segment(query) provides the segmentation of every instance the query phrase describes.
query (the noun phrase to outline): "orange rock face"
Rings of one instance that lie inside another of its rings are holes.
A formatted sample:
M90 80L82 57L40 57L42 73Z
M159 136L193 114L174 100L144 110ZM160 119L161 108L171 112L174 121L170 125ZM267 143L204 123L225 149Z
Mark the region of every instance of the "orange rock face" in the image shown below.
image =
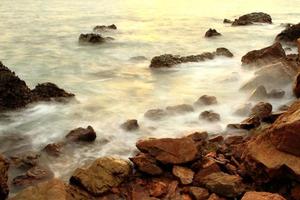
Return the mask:
M282 197L282 196L278 194L274 194L266 192L248 192L243 196L242 200L284 200L286 199Z

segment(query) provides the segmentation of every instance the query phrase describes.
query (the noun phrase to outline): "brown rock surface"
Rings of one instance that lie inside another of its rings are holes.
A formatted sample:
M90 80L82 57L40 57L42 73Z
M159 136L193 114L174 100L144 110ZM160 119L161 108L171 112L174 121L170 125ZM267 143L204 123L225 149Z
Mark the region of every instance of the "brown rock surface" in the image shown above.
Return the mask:
M157 162L154 158L147 154L141 153L139 153L139 154L131 158L130 159L140 171L144 172L151 175L158 175L163 173L163 170L159 167Z
M241 200L284 200L286 199L281 196L282 195L276 194L265 192L254 192L250 191L252 192L246 192L242 198Z
M272 19L271 16L265 13L261 12L254 12L252 13L246 14L240 17L233 22L232 25L235 26L250 25L254 23L267 23L271 24L272 23Z
M76 142L76 141L91 142L95 140L96 138L96 133L92 127L90 126L86 127L88 128L77 128L73 130L70 131L66 136L66 137L68 140Z
M9 192L8 181L8 174L9 164L7 160L0 154L0 199L6 199L6 196L7 198Z
M275 40L278 41L285 42L289 43L296 44L296 41L299 37L300 39L300 23L299 23L295 25L287 26L282 32L277 35Z
M174 165L172 171L173 175L179 178L181 183L185 185L190 184L193 182L194 174L194 172L190 169L185 167L179 166Z

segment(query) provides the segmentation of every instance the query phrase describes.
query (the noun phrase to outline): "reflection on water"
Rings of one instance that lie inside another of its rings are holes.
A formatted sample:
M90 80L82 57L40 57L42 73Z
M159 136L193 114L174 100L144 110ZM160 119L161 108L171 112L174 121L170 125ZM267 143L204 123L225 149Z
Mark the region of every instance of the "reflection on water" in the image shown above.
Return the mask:
M240 57L248 51L266 46L272 43L275 35L283 29L280 24L285 22L296 23L299 16L295 0L284 1L280 0L252 1L228 0L224 1L180 0L176 1L116 0L107 1L103 0L72 1L51 0L47 1L35 0L1 0L0 9L0 27L2 31L0 39L0 59L13 70L32 87L38 83L49 81L54 82L63 88L76 94L78 101L65 105L50 103L38 103L18 112L7 113L5 117L0 118L0 134L5 137L13 132L27 137L23 144L39 150L48 143L60 140L72 129L81 126L92 125L99 135L95 144L81 147L57 161L51 163L57 174L73 169L78 162L82 163L92 158L107 154L127 157L134 149L134 144L137 139L144 137L175 137L192 130L207 130L213 132L221 132L228 123L239 121L239 117L232 115L235 107L245 102L249 94L238 92L240 85L252 76L252 72L243 70L240 65ZM152 56L168 53L184 55L197 54L206 51L213 51L218 47L228 47L235 55L234 59L220 58L200 63L186 63L172 69L153 71L148 68ZM184 103L192 103L203 94L216 95L219 101L219 105L206 108L201 108L190 114L170 117L154 122L144 118L143 114L146 110ZM105 33L106 36L111 36L115 38L113 42L99 46L80 46L77 42L79 33L90 32L95 25L112 24L118 25L118 30ZM257 25L245 27L233 27L222 23L224 18L231 18L251 11L264 11L272 14L274 25ZM221 122L212 124L198 120L198 114L205 109L212 109L221 114ZM135 118L139 120L141 127L139 131L130 133L122 131L118 126L128 118ZM202 37L208 28L215 28L224 35L216 39L206 39ZM129 58L137 56L145 56L148 60L134 61ZM286 100L272 102L275 106L285 102ZM6 151L8 147L2 146L0 151Z

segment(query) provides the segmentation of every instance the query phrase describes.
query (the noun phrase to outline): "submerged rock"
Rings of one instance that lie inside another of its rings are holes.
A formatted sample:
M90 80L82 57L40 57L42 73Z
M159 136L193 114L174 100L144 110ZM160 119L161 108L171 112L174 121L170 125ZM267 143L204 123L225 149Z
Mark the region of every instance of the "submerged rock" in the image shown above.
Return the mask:
M210 29L205 33L205 37L211 37L220 36L222 35L218 32L217 31L216 29Z
M251 103L246 103L237 107L235 112L233 113L240 116L245 116L249 115L251 111L252 105Z
M48 82L49 83L45 83L39 84L32 90L33 98L34 98L40 101L49 101L53 98L56 99L63 98L67 98L74 97L75 95L71 93L69 93L64 90L60 88L56 85Z
M196 106L211 105L219 103L217 102L217 98L214 96L207 95L203 95L193 104Z
M79 39L79 43L83 43L96 44L101 44L106 42L107 41L113 39L109 37L103 37L102 35L94 33L89 33L87 34L80 34Z
M131 172L131 168L130 164L126 161L114 158L108 157L103 157L96 160L90 165L86 167L76 169L71 178L70 181L71 184L81 187L86 191L94 196L98 196L109 190L113 187L116 187L122 183Z
M276 43L268 47L258 50L254 50L247 53L247 54L243 56L241 60L243 65L254 65L257 67L264 65L278 62L278 60L286 57L286 56L285 52L280 43Z
M91 142L95 140L96 138L96 133L92 127L90 126L86 127L88 128L77 128L69 132L66 136L66 137L68 140L76 142L76 141Z
M60 156L64 144L62 143L52 143L47 145L46 145L43 150L44 151L49 155L57 157Z
M112 30L116 30L117 28L118 27L114 24L112 24L107 26L105 25L98 25L93 28L93 31L101 31Z
M197 149L196 145L192 139L187 137L183 138L175 139L169 138L157 139L141 140L136 143L137 148L142 152L148 153L152 156L157 160L165 164L180 164L185 163L191 161L195 159L197 154Z
M132 120L128 120L121 125L121 129L122 128L127 131L133 131L139 129L139 125L137 120L135 119L130 119Z
M8 175L9 163L0 153L0 199L6 199L9 193L8 180Z
M200 112L199 119L203 119L211 122L220 121L220 116L219 114L214 112L210 110L211 111L203 111L201 114Z
M280 89L273 89L268 93L268 97L270 98L274 98L278 99L283 97L285 95L285 91Z
M194 110L193 106L188 104L179 104L181 105L172 106L168 106L166 109L169 113L174 114L180 114L184 113L193 112Z
M300 39L300 23L297 23L299 24L289 26L280 33L277 35L275 40L277 41L289 43L296 45L296 42L299 37Z
M232 24L233 26L237 26L250 25L254 23L266 23L270 24L272 23L272 19L270 15L262 12L254 12L242 16L235 20Z
M233 22L233 21L228 19L224 19L223 22L224 23L232 24Z
M285 198L278 194L276 194L265 192L258 192L253 191L249 192L246 192L242 198L241 200L286 200Z
M150 119L153 120L158 120L166 116L167 114L165 110L161 109L150 109L152 110L148 110L144 115L145 117Z
M233 57L234 56L233 53L230 52L227 48L221 47L219 48L217 48L215 54L218 56Z
M253 91L250 97L250 100L263 100L267 98L268 96L267 91L265 87L261 85L262 86L260 86Z

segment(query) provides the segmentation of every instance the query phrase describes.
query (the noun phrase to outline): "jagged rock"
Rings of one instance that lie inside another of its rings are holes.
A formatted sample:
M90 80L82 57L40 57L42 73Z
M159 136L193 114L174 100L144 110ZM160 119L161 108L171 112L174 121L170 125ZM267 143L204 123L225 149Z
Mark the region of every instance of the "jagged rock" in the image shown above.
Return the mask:
M131 173L131 168L130 164L126 161L114 158L108 157L103 157L94 161L91 165L84 167L76 169L71 178L70 179L70 183L77 186L81 187L89 193L95 196L101 195L109 190L113 187L116 187L124 181L127 176Z
M188 104L182 104L174 106L168 106L166 109L169 113L174 114L178 114L176 113L180 114L184 113L193 112L194 110L193 106Z
M272 23L272 19L271 16L265 13L261 12L255 12L253 13L247 14L242 16L235 20L232 24L233 26L250 25L254 23L267 23L271 24Z
M216 29L210 29L205 33L205 37L211 37L220 36L222 35L218 32L217 31Z
M272 105L270 103L260 102L258 103L251 109L251 113L250 116L257 117L261 119L263 119L269 116L272 112Z
M138 169L139 170L145 173L152 175L158 175L163 173L163 170L159 167L157 162L154 158L147 154L141 153L139 153L139 154L129 159L135 164L135 165Z
M150 110L149 110L143 115L147 118L153 120L158 120L166 116L167 114L168 113L164 110L160 109L152 109Z
M47 145L46 145L43 150L44 151L49 155L57 157L60 155L63 147L63 143L52 143Z
M286 57L285 51L284 50L279 42L277 42L270 46L259 50L254 50L249 52L245 55L243 56L241 60L243 65L254 65L257 67L264 65L278 62L278 60Z
M193 180L194 176L194 172L190 169L185 167L179 166L174 165L172 171L173 175L179 178L181 183L185 185L191 184Z
M107 26L105 25L98 25L93 28L93 31L101 31L112 30L116 30L117 28L118 27L114 24L112 24Z
M233 22L234 21L227 19L225 19L224 18L223 23L227 23L232 24Z
M199 187L189 187L189 192L195 199L196 200L207 200L209 196L209 193L207 189Z
M285 198L278 194L276 194L265 192L258 192L253 191L249 192L246 192L242 198L241 200L286 200Z
M252 100L263 100L267 98L268 96L268 95L267 91L265 87L261 85L262 86L257 87L252 93L253 94L251 94L249 99Z
M201 114L200 112L199 119L203 119L211 122L220 121L220 116L219 114L212 111L203 111Z
M77 128L69 132L66 136L66 137L68 140L76 142L76 141L91 142L95 140L96 138L96 133L92 127L90 126L86 127L88 128Z
M126 122L121 125L121 129L122 128L127 131L131 131L139 129L139 125L137 120L133 119L129 120L126 121Z
M8 180L8 175L9 163L0 153L0 199L6 199L9 193Z
M74 97L75 95L71 93L69 93L64 90L60 88L56 85L48 82L49 83L46 83L38 84L32 91L33 98L39 101L50 101L53 97L54 99L61 98L67 98Z
M227 48L221 47L216 49L216 53L214 53L218 56L233 57L234 56L233 53L230 52Z
M196 106L211 105L219 103L217 102L217 98L214 96L204 95L200 97L194 104Z
M149 154L159 161L166 164L180 164L185 163L191 161L195 159L197 154L197 148L195 142L190 138L187 137L183 138L174 139L170 138L156 139L142 140L138 141L136 145L139 150L141 151Z
M277 35L275 40L277 41L290 43L292 44L296 44L297 39L300 38L300 23L286 27L282 32Z
M79 39L79 43L83 43L96 44L101 44L106 42L107 41L113 39L109 37L103 37L102 35L94 33L89 33L87 34L80 34Z

